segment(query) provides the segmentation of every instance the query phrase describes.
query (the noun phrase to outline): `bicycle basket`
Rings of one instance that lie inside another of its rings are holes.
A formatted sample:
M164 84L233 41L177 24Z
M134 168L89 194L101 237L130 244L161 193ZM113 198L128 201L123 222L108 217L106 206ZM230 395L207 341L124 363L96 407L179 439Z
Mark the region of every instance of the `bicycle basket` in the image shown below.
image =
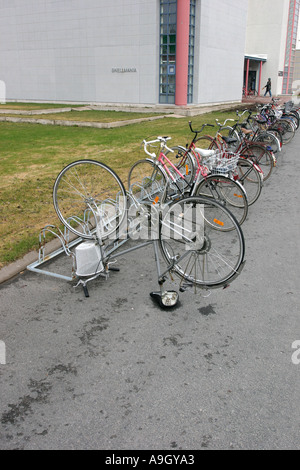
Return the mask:
M292 109L294 104L293 105L293 101L289 101L285 103L284 107L284 111L285 113L289 113Z
M229 172L235 171L240 156L237 154L226 152L220 152L210 157L206 160L205 164L213 174L227 175Z

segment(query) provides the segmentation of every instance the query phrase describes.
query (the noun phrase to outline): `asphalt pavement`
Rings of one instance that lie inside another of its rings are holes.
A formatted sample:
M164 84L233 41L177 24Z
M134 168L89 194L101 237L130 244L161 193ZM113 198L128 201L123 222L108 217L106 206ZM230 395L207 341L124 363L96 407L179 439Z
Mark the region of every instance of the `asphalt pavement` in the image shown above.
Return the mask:
M300 210L299 190L300 160L299 156L300 130L291 143L285 146L278 158L278 164L270 179L266 182L259 200L249 208L248 218L242 226L246 243L246 265L240 276L225 290L180 293L180 304L173 310L161 310L148 294L157 288L156 271L152 248L148 247L122 256L118 260L119 272L113 272L108 280L100 278L91 282L89 289L90 297L86 299L81 288L76 289L69 282L27 271L0 285L0 450L49 450L57 449L86 450L170 450L174 455L177 451L227 449L300 449L300 355L295 348L295 341L300 340L299 282L300 272ZM64 256L55 261L54 268L60 270L68 269L68 262Z

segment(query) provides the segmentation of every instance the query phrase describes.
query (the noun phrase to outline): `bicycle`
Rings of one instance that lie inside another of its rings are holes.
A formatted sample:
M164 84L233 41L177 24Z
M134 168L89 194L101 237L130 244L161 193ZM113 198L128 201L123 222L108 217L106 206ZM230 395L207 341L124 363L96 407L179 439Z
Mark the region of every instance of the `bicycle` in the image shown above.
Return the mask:
M250 138L252 141L261 142L271 148L274 154L281 152L283 143L282 134L277 130L268 128L265 120L261 120L258 116L252 116L252 111L245 110L241 115L237 114L241 118L245 112L248 112L248 116L246 120L241 124L236 135L237 135L238 139L242 137Z
M252 116L252 112L246 109L240 115L237 110L236 113L238 119L233 126L229 126L221 125L219 131L223 131L223 134L226 129L228 131L228 135L236 140L234 149L236 148L246 139L247 139L253 142L261 142L269 148L269 146L274 154L281 151L282 145L282 136L278 131L265 128L265 126L262 126L262 121L260 121L255 117ZM246 112L248 113L248 117L242 122L240 122L241 119ZM225 123L228 121L226 119Z
M60 220L68 232L74 233L82 241L72 256L75 275L79 279L77 286L82 285L88 297L87 282L100 276L108 277L110 270L117 270L112 264L117 257L153 243L156 262L160 292L152 292L151 297L158 299L161 307L171 307L177 303L178 297L174 291L164 291L163 287L168 275L176 274L180 279L180 290L183 291L190 287L198 287L206 289L227 286L239 275L244 265L245 244L242 231L234 216L219 202L211 199L197 196L184 197L176 201L171 201L167 197L169 180L166 180L164 188L161 180L155 189L162 190L162 198L155 205L146 201L141 202L136 191L126 191L122 182L116 173L104 163L93 160L79 160L68 165L60 172L55 181L53 191L54 208ZM155 226L154 233L145 241L138 239L138 244L126 250L118 251L126 242L133 239L132 234L139 235L149 231L153 222ZM165 270L161 270L159 260L159 249L167 265Z
M296 126L295 122L291 116L283 116L283 111L275 107L275 102L273 99L272 103L267 104L262 106L258 115L258 119L265 122L269 130L275 130L280 133L282 137L282 141L283 145L289 143L293 138L295 134Z
M237 121L233 126L225 126L228 120L221 124L216 120L219 129L214 137L207 135L199 137L196 142L199 145L213 149L225 150L237 152L243 157L252 161L256 165L256 169L259 169L263 177L263 181L266 181L271 175L274 166L276 166L276 158L272 151L272 148L262 143L246 139L245 135L238 133L237 128L242 125ZM222 130L228 130L228 136L224 136L219 132Z
M242 90L242 95L247 97L248 96L256 96L258 95L258 91L254 88L250 88L249 86L248 91L246 91L246 87L244 86Z
M295 127L296 131L299 127L300 121L300 117L298 113L294 108L294 105L292 101L286 102L282 105L277 104L275 103L279 101L279 99L273 98L272 101L272 109L274 113L280 115L278 114L282 113L281 116L283 119L287 119L291 121Z
M152 158L148 159L143 159L136 162L129 171L128 180L128 188L133 191L140 191L141 197L151 198L152 191L159 186L159 182L163 182L162 188L169 179L169 185L171 192L166 195L171 199L187 196L203 195L204 188L206 188L205 195L214 198L230 209L240 225L245 221L248 211L248 203L246 191L242 185L237 181L228 176L227 164L233 164L233 159L218 159L217 164L221 171L213 171L212 161L204 165L199 164L196 169L191 154L186 154L185 165L177 165L171 161L166 154L170 155L174 154L174 150L167 147L166 142L170 137L159 137L149 141L143 140L144 152ZM159 143L160 149L158 154L149 151L147 147ZM216 152L209 152L214 161L217 156ZM240 156L234 156L235 165ZM162 195L156 195L157 199Z
M250 89L249 87L248 96L256 96L258 95L258 91L254 88L252 88Z
M252 205L260 196L262 189L262 170L254 163L250 159L240 156L237 161L237 165L235 169L232 168L228 175L232 179L239 182L245 190L247 197L248 206ZM195 134L189 145L187 144L186 148L182 146L172 147L175 152L175 161L177 158L177 168L184 168L186 165L187 159L193 158L195 167L201 169L203 165L200 161L205 162L205 155L211 155L211 150L214 139L210 136L203 136L204 140L208 139L210 149L207 154L205 149L196 147L196 142L203 142L202 137L198 138L198 134L201 133L206 126L215 127L210 124L204 124L200 130L198 131L193 130L191 121L189 123L190 131ZM223 136L217 132L217 138L221 138L220 146L216 146L217 150L221 152L222 140L226 141L226 145L230 145L231 139ZM228 121L227 119L224 124Z

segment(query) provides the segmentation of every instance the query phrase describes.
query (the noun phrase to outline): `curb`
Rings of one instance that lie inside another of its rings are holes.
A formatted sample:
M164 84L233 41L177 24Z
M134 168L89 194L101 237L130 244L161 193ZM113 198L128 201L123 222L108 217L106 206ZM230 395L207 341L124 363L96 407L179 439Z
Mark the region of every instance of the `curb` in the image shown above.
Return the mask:
M28 253L22 258L13 262L6 266L0 269L0 285L5 282L11 280L11 279L27 270L27 266L38 260L39 254L35 250ZM45 255L48 255L62 246L59 240L53 239L45 245Z
M38 256L38 252L30 252L21 259L14 262L5 267L0 270L0 285L5 282L20 274L22 274L22 272L26 270L27 266L37 260Z

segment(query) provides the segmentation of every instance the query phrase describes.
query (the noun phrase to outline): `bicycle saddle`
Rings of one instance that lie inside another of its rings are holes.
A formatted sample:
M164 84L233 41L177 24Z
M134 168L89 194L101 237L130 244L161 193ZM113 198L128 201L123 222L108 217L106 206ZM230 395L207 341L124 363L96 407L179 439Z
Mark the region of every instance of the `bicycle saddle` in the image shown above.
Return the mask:
M222 140L223 140L228 144L236 143L237 141L237 140L231 137L222 136Z
M210 150L199 148L195 148L195 151L200 154L201 157L210 157L216 154L216 150Z

